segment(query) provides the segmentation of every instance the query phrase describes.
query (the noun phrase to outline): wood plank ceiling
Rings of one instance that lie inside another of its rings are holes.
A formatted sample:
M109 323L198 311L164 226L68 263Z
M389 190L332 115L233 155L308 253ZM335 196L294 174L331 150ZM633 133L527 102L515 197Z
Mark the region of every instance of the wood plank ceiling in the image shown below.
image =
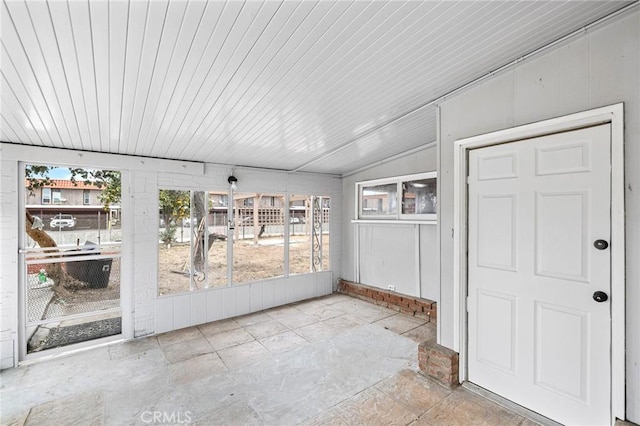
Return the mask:
M1 140L13 143L268 168L342 174L434 141L436 129L435 107L415 109L476 78L626 6L630 2L572 1L531 2L373 1L260 1L107 0L6 0L1 6Z

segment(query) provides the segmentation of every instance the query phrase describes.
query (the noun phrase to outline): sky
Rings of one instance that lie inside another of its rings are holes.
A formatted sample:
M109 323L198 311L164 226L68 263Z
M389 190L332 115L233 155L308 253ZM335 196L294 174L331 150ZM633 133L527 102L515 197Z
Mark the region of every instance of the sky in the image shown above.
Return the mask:
M69 180L71 175L68 168L62 167L56 167L51 169L49 173L49 177L52 179L60 179Z

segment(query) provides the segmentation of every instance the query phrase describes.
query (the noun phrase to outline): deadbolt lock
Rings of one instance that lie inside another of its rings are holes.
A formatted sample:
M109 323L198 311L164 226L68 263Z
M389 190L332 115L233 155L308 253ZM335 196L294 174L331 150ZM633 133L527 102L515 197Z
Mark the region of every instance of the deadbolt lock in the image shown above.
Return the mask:
M607 249L609 245L607 241L605 240L599 239L594 242L594 247L599 250L603 250Z
M597 302L600 303L604 302L608 300L608 295L604 292L600 291L596 291L593 295L593 299Z

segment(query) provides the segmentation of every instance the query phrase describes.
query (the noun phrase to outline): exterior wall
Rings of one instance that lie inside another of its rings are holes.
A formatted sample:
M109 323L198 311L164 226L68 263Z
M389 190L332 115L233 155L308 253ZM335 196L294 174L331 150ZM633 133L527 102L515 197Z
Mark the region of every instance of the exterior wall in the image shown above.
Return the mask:
M439 301L439 296L436 225L401 224L397 222L385 224L357 224L352 222L355 218L355 183L362 181L435 171L437 161L437 149L433 145L412 154L396 159L343 178L342 184L344 217L342 223L342 251L343 255L342 276L345 280L357 282L356 269L356 253L360 252L360 283L386 290L388 285L394 285L397 293Z
M78 188L74 189L70 188L58 188L54 187L49 187L52 191L56 190L60 191L62 198L66 200L64 203L48 203L43 205L52 206L61 205L76 206L80 206L84 205L84 188ZM42 189L39 188L32 191L31 193L27 190L25 190L26 196L26 203L30 205L33 204L42 205ZM89 205L102 206L102 204L98 197L102 192L101 190L89 189Z
M625 116L625 187L626 209L626 281L626 332L627 418L636 423L640 422L640 317L640 265L636 260L640 258L640 14L637 10L593 30L541 56L522 63L464 92L444 101L440 106L440 140L439 177L440 181L439 208L441 255L441 297L439 304L440 344L453 349L453 204L453 173L454 169L453 146L455 140L617 103L624 102Z
M119 168L122 172L122 210L123 255L122 288L123 335L128 338L154 334L256 311L304 299L331 293L336 286L338 274L331 271L277 278L224 288L209 289L161 297L157 297L158 255L158 190L162 188L227 191L231 168L217 165L141 158L35 147L28 147L0 143L0 328L0 359L2 368L12 367L18 362L19 334L19 266L18 253L20 233L25 220L20 216L19 197L24 193L18 163L24 160L66 165L76 157L78 162L70 165L98 168ZM341 212L341 183L339 178L324 175L235 168L241 190L256 192L324 195L332 197L331 236L340 242ZM330 258L333 271L339 271L341 263L340 244L332 244Z

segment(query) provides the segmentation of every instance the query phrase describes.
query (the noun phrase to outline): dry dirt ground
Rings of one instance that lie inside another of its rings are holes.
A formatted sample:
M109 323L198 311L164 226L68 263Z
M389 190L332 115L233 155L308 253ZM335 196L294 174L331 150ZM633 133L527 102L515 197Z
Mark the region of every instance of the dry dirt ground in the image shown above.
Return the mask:
M282 237L274 238L261 238L258 245L254 245L253 240L242 240L234 242L233 250L234 260L233 283L238 284L284 275L284 245ZM159 248L159 294L163 295L189 291L189 244L174 244L169 247L162 243ZM209 287L227 286L227 241L215 241L209 250L208 265ZM289 253L290 274L305 273L310 271L311 246L309 236L301 237L291 237ZM329 238L326 234L323 238L323 269L329 269ZM195 288L204 288L205 281L202 275L196 273Z
M253 240L244 240L236 241L233 246L234 260L233 283L238 284L280 276L284 274L284 243L282 237L260 238L258 245L254 245ZM190 278L188 273L190 244L174 244L169 247L161 243L159 247L159 266L158 285L159 295L173 294L190 291ZM70 290L61 300L52 300L51 303L61 303L74 313L83 313L100 309L96 304L102 302L107 304L120 298L120 259L114 259L111 265L108 288ZM208 264L209 287L227 286L227 241L215 241L209 251ZM310 273L311 245L309 236L292 236L290 243L289 254L290 274ZM103 320L86 323L76 331L66 333L74 337L68 342L87 340L100 336L87 337L77 340L74 336L79 333L84 335L86 330L90 330L93 323L102 325ZM323 269L329 270L329 235L323 235ZM33 265L29 278L29 288L39 289L37 270L45 265ZM206 280L202 274L197 274L194 288L204 288ZM44 349L43 345L50 340L44 339L34 346L29 351ZM32 309L44 308L43 313L48 309L44 306L36 306L34 298ZM55 346L67 344L55 341Z
M104 288L79 288L68 290L63 297L63 302L68 305L79 305L86 302L95 302L100 301L115 300L120 298L120 258L114 258L110 266L109 281L108 286ZM28 276L28 288L35 288L39 287L37 270L44 269L45 265L34 265L34 268L30 268ZM62 266L66 269L66 265Z
M91 289L93 288L79 289L69 291L69 294L65 296L65 303L77 305L86 302L92 302L105 300L115 300L120 298L120 279L114 279L110 279L108 288Z
M282 276L284 272L284 245L282 237L261 238L258 245L254 245L252 240L241 240L234 243L234 262L233 281L235 285L268 278ZM159 245L159 295L174 294L190 290L189 279L189 244ZM108 287L97 289L78 289L71 291L65 297L65 303L76 305L89 302L118 299L120 295L120 260L114 258ZM209 251L208 264L209 287L227 286L227 248L226 241L215 241ZM311 244L309 236L293 236L290 242L290 274L310 273ZM323 270L329 270L329 236L323 235ZM195 288L204 288L205 282L203 275L196 274ZM30 280L37 280L37 274L29 274Z

